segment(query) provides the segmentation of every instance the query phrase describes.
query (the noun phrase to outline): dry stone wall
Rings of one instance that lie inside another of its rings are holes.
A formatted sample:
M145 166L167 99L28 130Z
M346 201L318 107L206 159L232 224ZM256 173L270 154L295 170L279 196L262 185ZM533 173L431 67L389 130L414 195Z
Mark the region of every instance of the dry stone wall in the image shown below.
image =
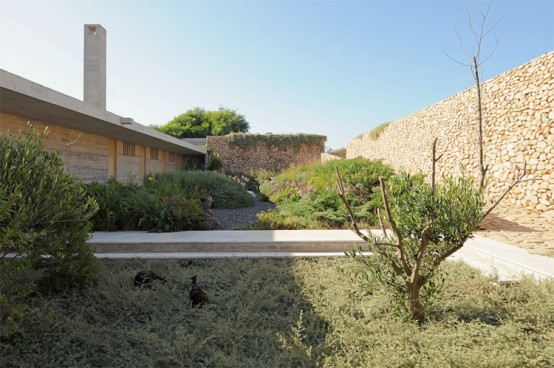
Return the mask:
M321 155L324 151L326 137L322 136L308 135L301 135L310 139L301 139L301 136L288 135L286 136L270 135L270 138L284 137L287 139L275 139L275 142L266 136L256 135L244 135L249 138L247 144L241 144L233 143L232 135L228 136L211 136L207 137L207 148L210 153L219 155L223 163L223 170L228 173L239 174L247 174L253 171L262 170L281 171L293 165L307 163L320 162Z
M537 58L526 64L506 72L482 84L485 162L489 165L488 199L493 199L498 197L523 166L527 163L527 174L524 179L532 179L519 184L506 198L512 204L554 214L554 50ZM367 133L349 142L347 148L347 158L362 157L382 160L398 170L430 172L432 141L438 138L437 150L444 155L437 165L437 174L460 173L462 164L467 172L478 173L477 138L478 131L476 87L472 87L424 109L390 124L381 134L377 140L372 140Z

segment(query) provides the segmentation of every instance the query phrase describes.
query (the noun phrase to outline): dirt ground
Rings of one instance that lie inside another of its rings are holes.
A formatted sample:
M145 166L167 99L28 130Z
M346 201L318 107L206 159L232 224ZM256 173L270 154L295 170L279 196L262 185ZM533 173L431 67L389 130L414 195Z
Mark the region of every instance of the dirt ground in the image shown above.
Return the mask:
M484 229L476 232L476 235L487 237L520 247L528 250L533 253L554 257L554 214L550 213L540 213L505 202L499 205L481 224Z

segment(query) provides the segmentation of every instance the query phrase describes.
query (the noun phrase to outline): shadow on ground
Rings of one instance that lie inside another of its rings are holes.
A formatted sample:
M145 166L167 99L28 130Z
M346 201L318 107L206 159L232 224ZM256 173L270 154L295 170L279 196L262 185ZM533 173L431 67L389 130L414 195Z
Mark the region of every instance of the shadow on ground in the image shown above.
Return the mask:
M42 315L42 326L29 334L25 348L13 350L7 360L29 366L108 366L253 367L308 367L321 366L325 351L324 341L328 327L324 320L316 316L313 306L306 300L292 272L293 259L214 259L210 260L153 261L136 260L128 261L104 261L105 270L97 287L69 294L33 297L32 308ZM190 278L198 274L198 281L208 293L209 303L203 309L191 308L189 298ZM139 270L152 270L159 275L167 278L166 284L156 281L152 288L138 288L133 286L134 277Z
M536 230L519 224L516 222L505 219L494 214L489 214L482 222L480 225L480 230L493 231L500 231L523 232L527 233L532 232L536 232Z

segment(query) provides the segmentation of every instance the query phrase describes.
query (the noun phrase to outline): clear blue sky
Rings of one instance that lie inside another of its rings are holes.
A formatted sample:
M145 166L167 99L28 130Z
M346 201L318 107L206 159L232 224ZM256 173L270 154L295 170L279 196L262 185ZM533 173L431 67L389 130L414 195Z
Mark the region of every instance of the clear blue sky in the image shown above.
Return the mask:
M472 45L467 30L465 3L472 13L476 8L476 2L450 1L269 1L69 0L0 0L0 68L82 100L83 24L96 23L107 29L107 109L117 114L130 117L144 125L165 123L186 110L198 106L211 110L223 106L235 109L246 117L253 133L310 133L326 135L328 147L336 148L345 147L348 141L383 122L401 118L471 86L473 82L469 69L455 63L444 54L444 49L453 57L461 60L465 57L456 34L456 28L468 46ZM495 22L504 13L500 25L502 38L493 56L481 69L484 81L554 49L554 0L492 1L490 20ZM488 2L479 2L485 9Z

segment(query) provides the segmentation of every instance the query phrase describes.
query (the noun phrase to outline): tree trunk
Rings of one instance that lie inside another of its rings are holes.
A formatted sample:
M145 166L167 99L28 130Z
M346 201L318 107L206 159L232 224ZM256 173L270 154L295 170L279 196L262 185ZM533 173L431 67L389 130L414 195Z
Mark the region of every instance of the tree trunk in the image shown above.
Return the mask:
M478 125L478 153L479 159L480 181L480 188L484 188L485 181L487 169L484 163L483 140L483 131L482 110L482 106L481 87L478 68L478 62L476 57L473 57L473 64L474 78L476 83L477 93L477 103Z
M424 284L420 278L412 283L408 283L409 297L409 305L408 303L409 308L410 316L416 321L420 324L425 321L425 312L423 304L421 303L420 294L421 289Z

